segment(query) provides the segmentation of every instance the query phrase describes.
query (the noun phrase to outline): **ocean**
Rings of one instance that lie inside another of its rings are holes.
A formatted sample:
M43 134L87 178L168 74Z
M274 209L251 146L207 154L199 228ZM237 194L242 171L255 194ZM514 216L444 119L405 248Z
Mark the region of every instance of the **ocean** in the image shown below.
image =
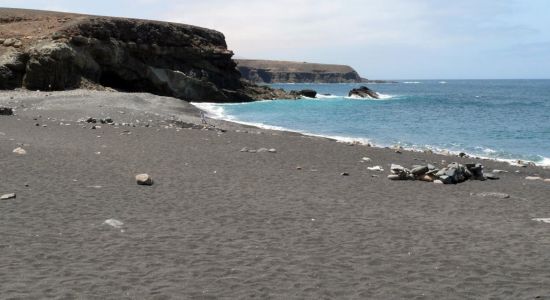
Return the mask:
M399 145L406 149L419 150L431 149L435 152L449 151L453 153L463 152L473 156L509 161L518 160L532 161L539 165L550 165L550 80L408 80L393 84L366 84L372 89L382 94L382 99L351 99L347 97L349 91L363 84L273 84L272 87L288 90L312 89L323 95L318 99L280 100L233 104L193 103L208 113L209 117L274 129L294 131L306 134L329 137L342 141L356 141L382 147Z

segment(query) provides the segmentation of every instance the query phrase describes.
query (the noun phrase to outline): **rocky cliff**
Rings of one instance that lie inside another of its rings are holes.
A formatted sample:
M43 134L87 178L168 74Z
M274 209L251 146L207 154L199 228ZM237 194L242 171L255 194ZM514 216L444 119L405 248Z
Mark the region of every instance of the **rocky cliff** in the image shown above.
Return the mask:
M244 78L252 82L261 83L349 83L362 82L363 80L353 68L343 65L318 64L314 63L299 62L281 61L259 60L248 60L241 59L236 60L238 69Z
M103 86L130 92L148 92L159 95L175 97L190 101L205 101L224 102L247 101L258 99L284 98L289 95L280 90L275 90L243 82L232 58L233 52L228 50L223 33L212 30L188 25L154 21L14 9L0 9L0 89L11 89L22 87L35 90L61 90L82 87L99 87Z

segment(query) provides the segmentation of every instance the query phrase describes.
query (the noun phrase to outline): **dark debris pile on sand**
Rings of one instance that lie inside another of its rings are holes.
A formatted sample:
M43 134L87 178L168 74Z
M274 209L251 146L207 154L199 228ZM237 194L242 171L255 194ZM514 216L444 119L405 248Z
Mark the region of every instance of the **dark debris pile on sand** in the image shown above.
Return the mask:
M499 177L491 173L483 173L483 165L476 163L462 164L454 162L445 167L440 169L431 164L423 165L415 165L410 169L405 168L400 165L392 164L390 168L392 173L387 178L391 180L418 180L443 184L456 184L461 183L467 180L479 180L483 181L488 179L493 180L499 179Z

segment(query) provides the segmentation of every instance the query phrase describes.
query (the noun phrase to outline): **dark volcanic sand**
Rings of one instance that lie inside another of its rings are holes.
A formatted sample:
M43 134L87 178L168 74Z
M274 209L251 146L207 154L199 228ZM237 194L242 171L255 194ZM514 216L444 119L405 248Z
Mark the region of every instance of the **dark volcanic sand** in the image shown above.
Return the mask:
M535 167L519 168L502 163L482 161L488 170L496 168L510 171L499 180L446 186L414 181L393 182L386 179L390 162L407 166L426 160L431 162L472 160L408 152L399 155L390 150L347 145L333 141L215 122L229 131L166 128L163 120L182 117L185 122L198 122L198 112L181 101L144 94L133 95L101 92L76 91L60 93L0 92L0 104L16 107L16 116L0 116L0 194L15 192L18 198L0 202L0 298L127 299L233 299L237 298L312 299L526 299L550 297L550 225L531 220L550 216L550 183L524 180L525 176L537 174L550 179L550 171ZM89 124L74 122L86 116L113 118L115 122L151 123L151 128L103 125L92 131ZM152 187L135 185L134 175L148 172L156 181ZM471 196L482 191L510 193L510 199ZM276 148L278 153L241 153L242 148ZM101 223L112 218L124 222L122 230ZM20 156L11 152L22 143L28 154ZM383 165L385 172L368 171L367 166ZM359 162L366 155L372 163Z

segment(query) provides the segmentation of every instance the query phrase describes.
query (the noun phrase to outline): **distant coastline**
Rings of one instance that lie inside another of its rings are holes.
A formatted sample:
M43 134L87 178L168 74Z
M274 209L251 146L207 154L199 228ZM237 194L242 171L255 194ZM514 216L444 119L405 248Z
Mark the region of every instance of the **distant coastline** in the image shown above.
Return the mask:
M371 80L361 77L357 71L351 67L346 65L328 64L288 61L264 60L242 59L235 59L237 67L243 78L254 83L350 83L397 83L393 81L377 80Z

